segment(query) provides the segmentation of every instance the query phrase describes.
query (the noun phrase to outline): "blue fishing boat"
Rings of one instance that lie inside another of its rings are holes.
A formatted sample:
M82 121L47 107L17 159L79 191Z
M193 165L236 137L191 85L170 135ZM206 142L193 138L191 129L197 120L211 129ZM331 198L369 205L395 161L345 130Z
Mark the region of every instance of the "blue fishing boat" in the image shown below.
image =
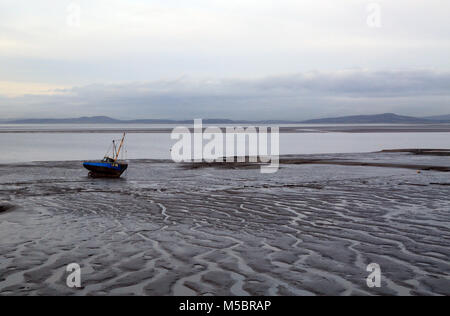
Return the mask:
M112 157L108 156L108 153L102 160L98 161L87 161L83 163L84 168L90 171L89 173L89 177L96 178L118 178L128 169L128 165L125 161L119 160L119 156L123 148L124 144L125 136L124 132L120 145L117 147L115 142L113 139L112 152Z

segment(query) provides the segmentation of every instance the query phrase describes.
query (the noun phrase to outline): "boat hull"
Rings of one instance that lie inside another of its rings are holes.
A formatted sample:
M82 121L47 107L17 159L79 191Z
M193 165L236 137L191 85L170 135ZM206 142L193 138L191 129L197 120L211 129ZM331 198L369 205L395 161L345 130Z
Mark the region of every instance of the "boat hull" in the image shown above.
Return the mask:
M104 162L98 162L91 161L83 163L84 168L90 171L89 176L96 178L104 177L111 178L119 178L125 171L128 167L128 164L124 163Z

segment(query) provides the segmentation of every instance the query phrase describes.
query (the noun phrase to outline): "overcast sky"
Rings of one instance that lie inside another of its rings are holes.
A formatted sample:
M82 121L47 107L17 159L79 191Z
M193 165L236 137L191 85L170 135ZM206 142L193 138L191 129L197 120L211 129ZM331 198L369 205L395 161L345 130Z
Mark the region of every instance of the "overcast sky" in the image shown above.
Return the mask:
M0 0L0 118L39 117L65 117L91 115L106 115L117 118L170 118L179 119L223 117L238 119L303 119L338 115L392 112L409 115L437 115L450 113L450 1L434 0L382 0L378 1L338 0L110 0Z

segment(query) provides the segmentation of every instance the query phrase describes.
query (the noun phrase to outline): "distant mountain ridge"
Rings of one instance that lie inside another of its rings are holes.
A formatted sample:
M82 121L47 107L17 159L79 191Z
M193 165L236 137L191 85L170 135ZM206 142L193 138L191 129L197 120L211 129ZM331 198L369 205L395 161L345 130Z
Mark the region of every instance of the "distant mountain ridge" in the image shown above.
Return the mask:
M218 119L204 119L203 124L421 124L450 123L450 115L423 117L425 118L398 115L393 113L383 113L385 114L367 115L359 115L317 119L302 121L274 120L261 120L257 121L245 120L235 120L216 118ZM52 119L48 118L38 119L24 119L3 121L4 124L192 124L193 120L150 119L122 120L112 118L105 116L94 116L92 117L66 118L62 119Z
M184 124L192 123L194 120L181 120L159 119L147 119L125 120L121 120L112 118L105 116L95 116L93 117L67 118L61 119L52 119L48 118L38 119L23 119L15 120L3 121L3 123L8 124L179 124L186 123ZM202 121L207 124L226 123L235 123L236 121L225 119L206 119Z
M414 124L418 124L435 123L435 121L430 120L423 118L419 118L407 116L403 116L392 113L383 113L385 114L369 115L343 116L343 117L328 118L309 120L301 123L314 124L368 124L385 123L402 124L407 123Z
M96 124L103 123L120 123L121 121L109 117L103 116L95 116L93 117L67 118L61 119L52 119L48 118L38 119L21 119L17 120L7 121L7 123L12 124L81 124L85 123L87 124L92 123Z

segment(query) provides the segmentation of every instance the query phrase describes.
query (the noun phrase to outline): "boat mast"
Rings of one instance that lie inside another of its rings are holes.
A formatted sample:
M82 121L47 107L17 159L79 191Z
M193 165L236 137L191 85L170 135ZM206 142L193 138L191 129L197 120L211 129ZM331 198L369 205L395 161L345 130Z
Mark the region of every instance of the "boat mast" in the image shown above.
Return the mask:
M120 153L123 146L126 133L124 133L119 147L116 154L114 161L115 163L118 160L119 156Z
M112 141L113 145L113 156L112 154L113 158L116 156L116 147L115 140Z

